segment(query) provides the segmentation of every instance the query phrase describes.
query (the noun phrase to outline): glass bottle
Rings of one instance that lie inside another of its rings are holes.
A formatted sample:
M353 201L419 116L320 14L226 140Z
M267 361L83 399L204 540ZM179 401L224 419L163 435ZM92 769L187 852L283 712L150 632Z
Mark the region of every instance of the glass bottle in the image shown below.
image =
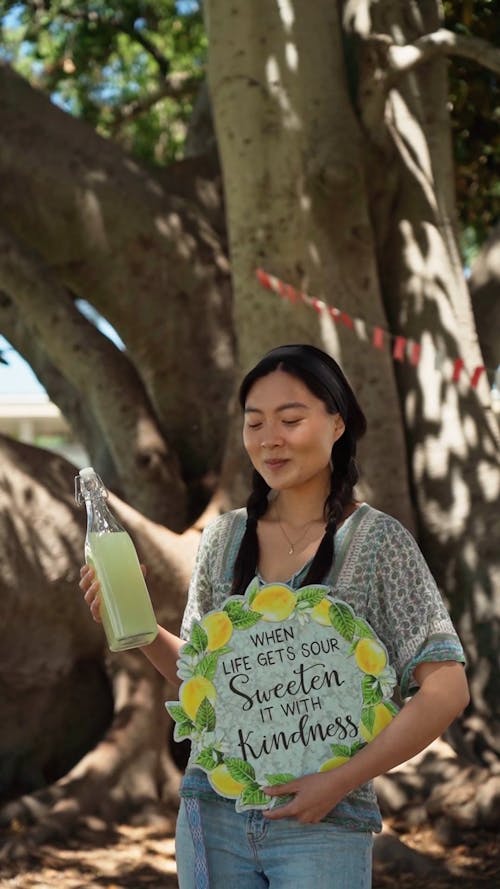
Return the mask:
M87 514L87 531L85 541L85 561L94 568L100 584L100 615L110 651L119 651L147 645L157 636L158 627L145 581L134 545L129 535L113 515L106 502L108 493L100 478L91 466L80 470L75 479L75 498L78 505L85 503Z

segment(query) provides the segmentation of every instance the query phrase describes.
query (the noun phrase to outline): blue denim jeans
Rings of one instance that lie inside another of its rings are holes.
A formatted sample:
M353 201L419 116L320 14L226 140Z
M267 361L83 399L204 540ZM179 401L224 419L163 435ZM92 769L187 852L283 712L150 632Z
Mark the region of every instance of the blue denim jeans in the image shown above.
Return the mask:
M354 831L325 822L305 825L294 819L268 821L258 809L236 814L234 803L226 801L209 802L200 800L202 825L207 857L210 889L322 889L371 889L372 833ZM195 876L195 851L183 799L179 811L176 834L176 852L179 889L199 889Z

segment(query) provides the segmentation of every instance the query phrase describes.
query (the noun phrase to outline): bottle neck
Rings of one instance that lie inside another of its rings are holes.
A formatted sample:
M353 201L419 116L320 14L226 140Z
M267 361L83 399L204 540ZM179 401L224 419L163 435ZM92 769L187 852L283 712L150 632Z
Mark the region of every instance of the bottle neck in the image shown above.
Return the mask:
M106 501L103 497L94 497L90 498L85 498L85 506L87 514L87 532L104 533L122 532L126 529L122 527L109 508Z

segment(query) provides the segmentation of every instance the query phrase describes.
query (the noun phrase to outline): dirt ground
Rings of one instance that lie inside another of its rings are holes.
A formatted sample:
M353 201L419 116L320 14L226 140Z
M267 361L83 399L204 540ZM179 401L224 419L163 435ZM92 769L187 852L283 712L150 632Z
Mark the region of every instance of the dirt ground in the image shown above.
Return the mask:
M36 847L24 844L20 831L17 861L2 861L2 851L12 839L12 834L0 833L0 888L5 889L177 889L173 834L173 819L163 818L148 826L121 825L111 830L93 819L73 837L64 843L43 845ZM375 856L374 889L457 889L457 884L463 889L500 889L500 837L492 832L464 834L460 845L444 846L430 828L419 828L407 834L395 835L389 822L379 841ZM400 841L414 851L413 861L405 863L406 873L394 872L394 866L388 867L385 859L394 859L403 848Z

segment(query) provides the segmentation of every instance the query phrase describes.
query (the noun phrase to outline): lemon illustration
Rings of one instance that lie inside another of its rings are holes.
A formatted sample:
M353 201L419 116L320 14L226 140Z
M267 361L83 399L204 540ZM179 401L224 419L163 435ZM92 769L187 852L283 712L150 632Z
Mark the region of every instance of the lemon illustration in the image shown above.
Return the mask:
M323 598L311 611L311 616L315 621L324 626L332 626L329 615L329 611L332 603L329 599Z
M393 718L393 715L387 706L383 703L379 703L374 707L375 717L373 727L371 732L367 729L363 723L360 723L359 730L363 738L368 742L374 739L383 729L387 727Z
M208 775L210 782L215 790L225 797L235 799L239 797L245 785L234 779L230 774L225 764L219 764Z
M292 591L284 585L280 584L273 584L263 588L255 597L252 602L251 609L262 614L263 620L268 621L276 621L285 619L290 616L294 609L296 604L296 597Z
M219 610L208 615L202 619L201 624L207 635L208 639L207 647L209 651L213 651L222 647L228 642L232 635L233 631L233 625L227 613Z
M349 756L335 756L322 763L319 769L320 772L330 771L349 761Z
M185 682L180 691L180 702L184 710L193 722L194 721L201 702L206 698L213 704L216 698L216 691L214 686L209 680L202 676L193 676Z
M364 672L373 676L378 676L383 670L387 663L387 656L381 645L375 640L368 638L361 638L357 644L355 650L355 659L359 668Z

